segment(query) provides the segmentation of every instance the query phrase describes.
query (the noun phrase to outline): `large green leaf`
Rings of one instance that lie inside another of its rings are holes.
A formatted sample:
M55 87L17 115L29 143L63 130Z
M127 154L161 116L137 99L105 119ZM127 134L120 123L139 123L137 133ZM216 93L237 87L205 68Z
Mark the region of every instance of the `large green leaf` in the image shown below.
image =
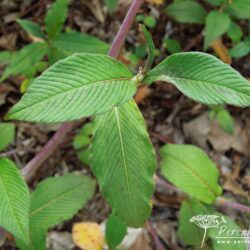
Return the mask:
M29 208L30 204L28 188L20 172L14 164L9 160L5 158L0 158L0 221L0 226L2 227L14 235L17 240L27 243L29 240L28 236L29 228Z
M46 230L49 228L54 226L63 221L71 218L78 210L82 208L85 203L91 198L94 192L95 188L95 184L89 177L80 175L70 174L65 174L64 176L58 177L52 177L47 179L39 184L36 189L31 195L30 223L31 229L31 234L37 231Z
M101 191L111 206L115 215L121 219L125 224L134 227L142 227L151 212L150 199L154 189L153 181L152 177L156 166L156 159L154 151L149 139L145 126L143 118L134 101L130 101L118 107L116 107L102 115L96 117L93 122L93 140L91 149L92 159L92 169L98 180Z
M41 28L38 24L31 21L19 19L17 19L18 24L27 32L32 35L36 37L38 37L44 39L45 37L45 36Z
M177 21L183 23L195 23L200 24L204 23L206 15L206 12L204 8L198 3L197 3L193 1L187 0L185 1L177 1L169 5L166 10L168 15L173 18Z
M47 13L45 20L46 28L45 26L46 31L50 38L54 38L56 35L60 33L63 27L65 21L67 17L68 8L67 3L68 5L68 0L56 0L54 4L53 4L51 8Z
M204 48L207 49L209 45L210 45L217 39L221 36L228 30L229 30L231 22L230 19L229 15L225 13L217 11L218 10L212 10L208 15L206 19L205 28L205 37Z
M11 58L9 65L7 66L0 79L0 82L4 80L10 76L11 75L16 75L21 74L25 75L26 72L29 71L32 66L39 61L47 54L48 50L47 44L43 42L37 42L39 43L34 43L26 46L18 52L15 53Z
M53 41L53 46L54 46L59 49L70 53L80 53L84 52L89 53L105 53L108 51L109 45L98 39L94 37L89 35L76 32L71 32L67 33L64 33L57 35Z
M13 140L15 136L15 125L12 123L0 123L0 151L5 149Z
M7 119L15 119L38 122L60 122L77 119L88 116L102 113L110 109L127 101L132 97L136 90L136 85L134 81L131 81L132 74L125 65L114 59L106 55L88 54L75 54L55 64L34 81L22 98L20 102L13 107L7 115Z
M161 166L161 172L165 178L185 192L201 201L208 203L213 203L217 197L221 194L222 190L218 184L219 172L214 164L202 150L194 146L190 145L177 145L169 144L164 146L161 150L161 155L162 159Z
M236 71L226 64L214 57L210 55L198 52L189 52L187 53L178 53L168 57L149 72L144 80L148 84L158 80L169 82L173 84L184 94L195 101L207 104L223 104L225 103L243 107L250 106L250 83L245 79Z

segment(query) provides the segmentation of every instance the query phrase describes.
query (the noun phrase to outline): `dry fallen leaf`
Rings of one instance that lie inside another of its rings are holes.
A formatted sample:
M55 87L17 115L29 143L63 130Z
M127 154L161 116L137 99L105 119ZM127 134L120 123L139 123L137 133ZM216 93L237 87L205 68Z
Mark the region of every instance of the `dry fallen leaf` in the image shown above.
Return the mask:
M81 249L86 250L99 250L103 249L105 242L103 233L99 224L92 222L83 222L81 223L76 223L74 224L72 234L74 243Z
M222 42L221 39L218 39L214 41L211 46L216 53L222 61L228 64L231 64L232 62L232 60L228 52L228 50Z

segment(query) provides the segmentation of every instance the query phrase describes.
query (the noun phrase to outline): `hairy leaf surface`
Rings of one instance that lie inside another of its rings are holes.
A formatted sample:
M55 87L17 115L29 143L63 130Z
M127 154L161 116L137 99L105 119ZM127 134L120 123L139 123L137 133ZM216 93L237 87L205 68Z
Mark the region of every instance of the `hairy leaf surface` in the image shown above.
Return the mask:
M55 64L34 81L22 98L20 102L13 107L7 115L7 119L16 119L28 121L52 123L73 120L92 115L103 113L110 109L127 101L132 97L136 90L136 85L134 81L131 81L132 74L125 65L114 59L106 55L88 54L76 54L60 61Z
M14 235L16 239L25 243L29 242L28 238L29 228L29 204L30 206L29 193L28 188L20 172L15 165L11 161L6 158L0 158L0 226L2 227Z
M214 164L202 150L194 146L190 145L177 145L169 144L164 146L161 150L162 161L161 166L161 172L166 179L167 179L182 190L192 196L204 202L208 203L212 203L222 192L221 188L218 184L219 172Z
M225 103L243 107L250 106L250 83L245 79L236 71L228 65L224 63L212 56L204 53L196 52L190 52L186 53L178 53L170 56L164 60L149 72L143 82L150 83L159 80L169 82L173 84L184 94L195 101L210 105L223 104Z
M154 188L152 177L156 166L156 157L145 127L144 121L134 101L130 101L103 114L96 117L93 122L93 139L91 151L92 155L92 169L98 180L101 191L111 206L116 216L120 218L125 224L134 227L141 227L149 216L151 210L150 201L150 196L152 195Z

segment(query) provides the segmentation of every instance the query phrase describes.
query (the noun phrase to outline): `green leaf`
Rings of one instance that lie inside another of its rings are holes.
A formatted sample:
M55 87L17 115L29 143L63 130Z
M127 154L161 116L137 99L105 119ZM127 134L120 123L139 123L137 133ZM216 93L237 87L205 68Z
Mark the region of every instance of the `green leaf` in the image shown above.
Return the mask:
M214 57L205 53L195 52L190 52L186 53L178 53L170 56L160 63L147 74L144 82L149 84L158 80L169 82L173 84L184 94L195 101L210 105L223 104L225 103L243 107L250 106L250 83L245 79L236 71L226 64Z
M4 65L8 63L10 62L8 61L10 61L13 54L12 52L8 51L0 51L0 65Z
M110 111L96 117L93 122L93 139L91 147L92 163L92 169L98 180L101 191L113 210L115 216L119 217L126 225L133 227L142 227L149 216L151 211L150 198L154 190L154 186L152 177L156 166L156 157L153 148L146 130L143 118L135 102L131 101L114 108Z
M236 46L229 50L229 53L231 57L236 58L240 58L246 56L250 53L250 44L249 42L245 42L243 41L239 43Z
M111 250L115 250L117 246L121 243L123 239L126 234L127 229L125 225L123 224L121 220L113 215L110 215L108 219L106 227L105 234L106 241L108 245Z
M234 121L232 117L228 111L224 108L220 108L215 110L215 117L218 122L219 126L227 133L232 135L234 131Z
M60 33L63 27L65 21L67 17L68 8L67 3L68 5L68 0L56 0L49 11L48 11L46 16L45 19L46 28L45 28L47 33L50 38L53 38Z
M249 0L234 0L229 2L228 9L227 9L229 13L238 18L243 19L250 19L250 7Z
M182 50L180 43L176 40L175 39L171 39L167 38L168 39L164 39L164 45L168 52L170 52L172 54L181 52Z
M11 161L6 158L0 158L0 221L0 226L2 227L14 235L17 240L27 243L28 242L29 222L29 207L30 205L28 188L20 172L15 165Z
M216 212L214 214L224 218L224 223L222 224L217 228L216 227L208 229L208 234L209 236L212 240L213 249L216 250L246 250L247 248L246 244L245 243L245 239L233 238L226 238L230 235L231 237L234 236L236 237L239 236L237 232L239 232L243 231L232 219L220 213ZM218 237L227 237L225 238L216 238ZM239 239L241 242L240 244L238 241ZM224 241L225 242L223 244L222 241ZM226 240L227 243L225 243Z
M200 24L204 23L206 15L206 11L205 10L200 4L193 1L188 0L186 1L175 2L169 5L166 10L168 15L177 21L183 23L191 23Z
M14 139L15 135L15 125L12 123L0 123L0 151L4 150Z
M110 13L112 13L115 9L118 3L118 0L105 0L105 4L106 4Z
M151 35L148 31L144 25L140 24L140 28L144 35L146 39L147 43L147 48L148 56L145 67L144 66L143 73L147 73L150 69L153 63L154 59L154 54L155 48L154 43L152 39Z
M56 63L35 80L24 95L19 103L14 106L7 115L7 119L16 119L28 121L52 123L61 122L78 119L84 117L103 113L110 109L127 101L133 96L136 91L136 86L135 82L131 80L132 75L125 65L118 61L106 55L90 54L76 54Z
M197 199L206 203L212 203L215 201L216 197L220 195L222 191L221 187L218 184L219 173L216 166L214 164L202 150L197 147L190 145L175 145L169 144L162 147L161 152L162 161L161 164L161 172L165 178L182 190L187 193L191 196L197 198Z
M157 23L156 19L152 16L145 16L144 21L143 21L145 26L147 26L149 28L154 28L155 27Z
M39 43L34 43L26 46L18 52L13 55L9 64L6 68L0 80L0 82L6 79L11 75L25 74L26 72L30 70L30 66L31 67L39 61L47 54L48 50L47 44L43 42L37 42Z
M94 182L87 176L71 174L65 174L64 176L58 177L52 177L45 180L38 184L36 189L31 195L30 223L31 227L31 233L38 231L46 230L51 227L52 227L65 220L72 218L75 213L84 206L84 205L92 196L94 194L95 186Z
M225 13L220 12L216 10L212 10L208 15L206 19L205 28L205 37L204 48L207 49L213 42L224 34L230 27L231 21L229 15Z
M31 21L19 19L17 19L18 24L22 27L25 31L33 36L38 37L44 39L45 37L45 36L41 28L38 24Z
M178 235L181 240L186 244L189 245L198 246L200 247L202 240L204 232L204 229L203 229L199 227L195 224L190 222L190 219L194 216L201 214L209 214L214 213L214 209L211 208L206 206L198 201L194 199L190 199L188 200L184 200L181 205L179 217Z
M236 43L240 41L243 35L243 33L240 26L236 23L235 22L231 22L231 24L229 30L228 29L227 34L234 43Z
M70 32L68 33L64 33L60 34L54 38L53 42L53 46L61 50L65 51L69 53L84 53L82 52L89 53L99 53L104 54L108 51L109 47L109 45L102 41L92 36L86 34L75 32Z

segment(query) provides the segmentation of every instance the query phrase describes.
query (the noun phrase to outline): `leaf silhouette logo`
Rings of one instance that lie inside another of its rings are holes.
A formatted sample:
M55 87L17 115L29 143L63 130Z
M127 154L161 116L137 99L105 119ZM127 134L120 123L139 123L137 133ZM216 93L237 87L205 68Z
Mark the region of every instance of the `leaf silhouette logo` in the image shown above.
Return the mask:
M194 223L198 226L204 229L203 240L202 238L201 248L203 248L206 236L207 230L210 228L218 228L221 223L226 223L226 221L224 217L223 216L213 215L207 215L199 214L201 215L197 215L190 218L190 222L193 223Z

